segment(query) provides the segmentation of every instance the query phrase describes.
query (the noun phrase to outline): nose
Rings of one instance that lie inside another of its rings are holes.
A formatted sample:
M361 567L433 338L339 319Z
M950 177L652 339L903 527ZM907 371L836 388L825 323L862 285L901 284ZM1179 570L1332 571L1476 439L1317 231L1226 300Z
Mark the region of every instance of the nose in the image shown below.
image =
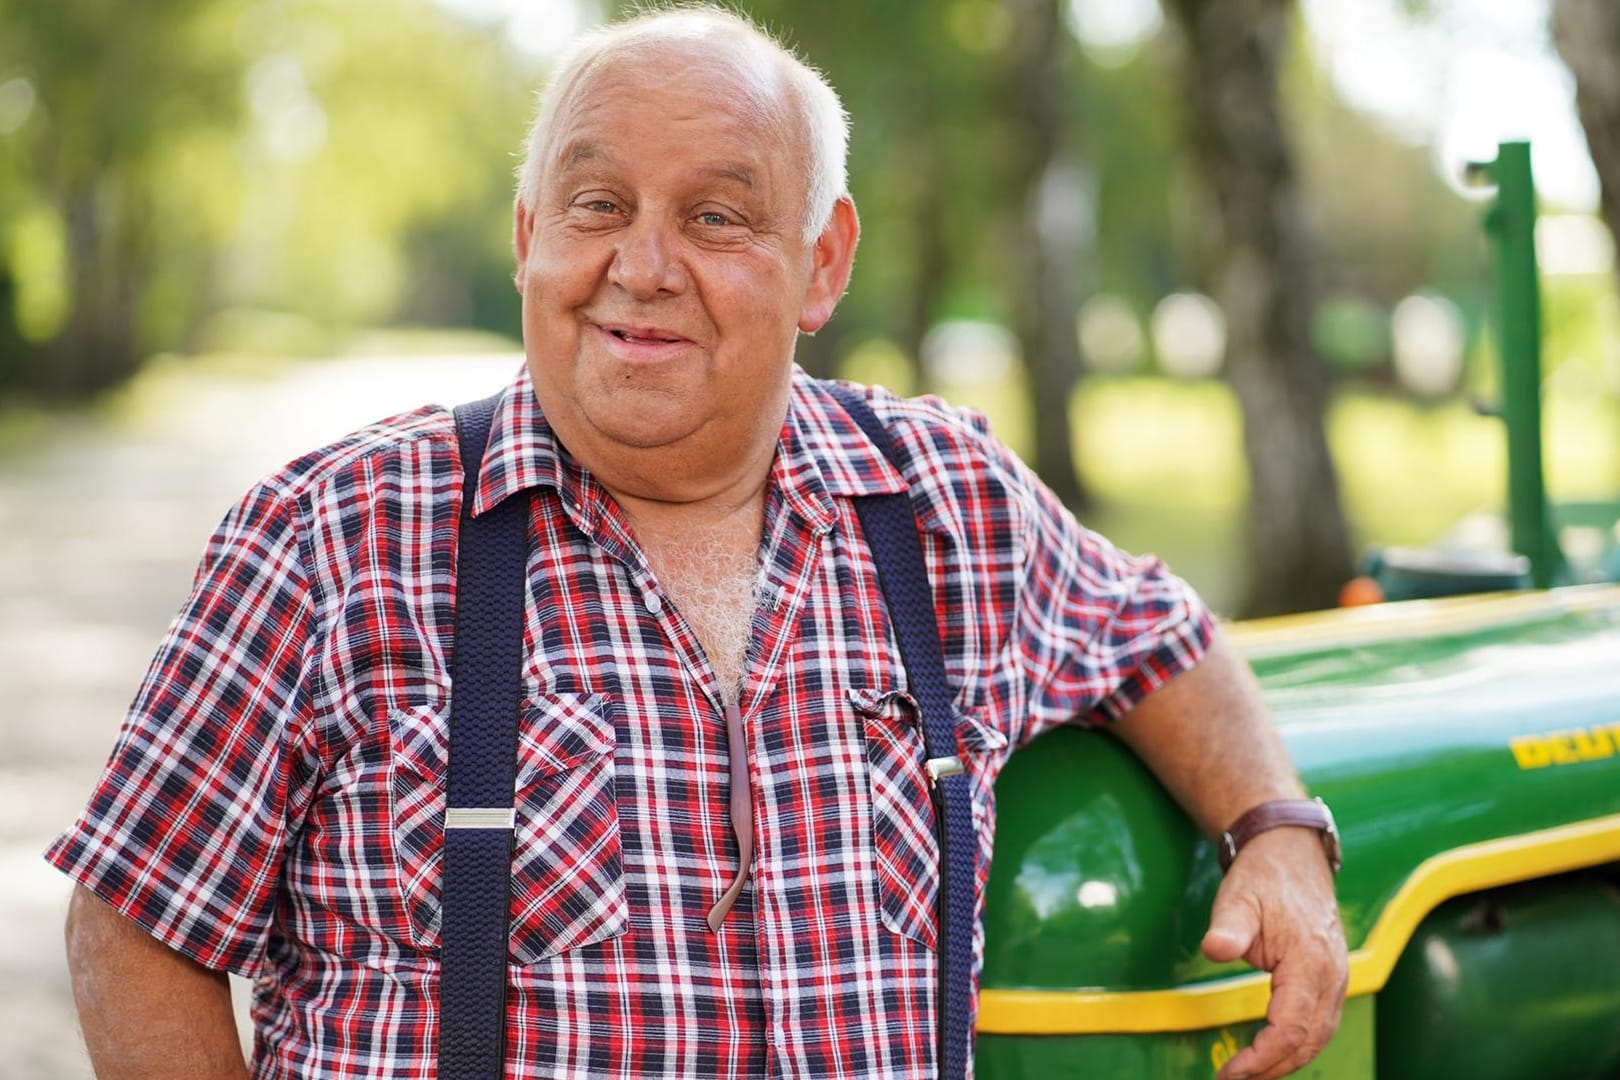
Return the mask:
M640 215L619 233L619 241L609 272L610 281L638 299L647 300L663 295L675 295L685 290L686 272L680 260L678 238L667 224L650 215Z

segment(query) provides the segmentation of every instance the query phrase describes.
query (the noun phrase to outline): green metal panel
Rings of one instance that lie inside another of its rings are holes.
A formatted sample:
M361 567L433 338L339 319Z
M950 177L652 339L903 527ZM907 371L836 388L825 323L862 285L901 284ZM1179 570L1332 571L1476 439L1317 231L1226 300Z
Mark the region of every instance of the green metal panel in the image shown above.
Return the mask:
M1096 1035L1081 1037L979 1035L975 1062L979 1080L1056 1080L1068 1077L1143 1080L1210 1080L1228 1059L1251 1042L1262 1025L1257 1022L1222 1028L1149 1035ZM1314 1062L1295 1076L1311 1080L1362 1080L1373 1075L1375 1049L1373 1000L1368 997L1347 1001L1339 1031ZM1466 1075L1441 1072L1429 1075Z
M1337 887L1348 943L1356 948L1410 872L1428 857L1460 846L1620 813L1620 605L1595 610L1560 612L1435 637L1403 639L1259 658L1253 663L1287 745L1312 791L1325 797L1339 817L1346 859ZM1213 852L1138 763L1104 732L1062 729L1044 736L1011 758L998 783L999 823L987 903L984 987L1134 990L1167 988L1247 970L1240 965L1213 966L1197 951L1219 877ZM1545 760L1517 758L1510 745L1524 735ZM1584 744L1564 736L1536 737L1571 731L1586 733Z
M1576 1080L1620 1074L1620 889L1592 876L1577 876L1455 900L1436 911L1417 932L1376 1003L1377 1028L1384 1052L1378 1055L1378 1080L1425 1080L1442 1075L1481 1080Z
M996 788L999 806L995 859L987 897L987 946L982 985L1137 988L1173 985L1191 976L1186 966L1205 929L1198 900L1212 893L1219 872L1208 849L1189 859L1198 837L1192 824L1133 755L1102 733L1063 730L1049 734L1010 760Z

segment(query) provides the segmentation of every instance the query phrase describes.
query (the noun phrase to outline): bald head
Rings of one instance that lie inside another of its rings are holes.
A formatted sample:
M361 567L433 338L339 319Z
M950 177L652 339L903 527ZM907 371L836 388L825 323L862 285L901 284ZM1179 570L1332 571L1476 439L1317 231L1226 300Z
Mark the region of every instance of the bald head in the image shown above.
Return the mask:
M568 119L589 106L595 77L609 69L629 65L640 73L654 75L661 71L703 76L735 106L755 114L764 129L780 132L781 151L793 158L804 176L803 238L810 242L824 230L837 199L846 192L847 117L835 92L823 77L763 31L736 14L717 7L692 6L654 12L585 33L563 55L540 100L519 173L518 200L525 208L533 209L546 172L589 148L559 145L554 133L569 128Z

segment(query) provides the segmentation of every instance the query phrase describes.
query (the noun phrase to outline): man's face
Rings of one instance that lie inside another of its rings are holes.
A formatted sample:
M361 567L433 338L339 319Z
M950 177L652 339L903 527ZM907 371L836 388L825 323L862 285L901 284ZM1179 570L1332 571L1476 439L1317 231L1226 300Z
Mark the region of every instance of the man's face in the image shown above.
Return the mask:
M518 207L516 229L526 354L538 400L554 428L573 451L667 448L677 454L753 451L766 438L773 444L784 415L796 330L817 328L832 313L815 244L802 240L806 183L802 139L773 86L708 53L671 48L649 56L619 56L587 75L559 109L545 153L539 194L532 212Z

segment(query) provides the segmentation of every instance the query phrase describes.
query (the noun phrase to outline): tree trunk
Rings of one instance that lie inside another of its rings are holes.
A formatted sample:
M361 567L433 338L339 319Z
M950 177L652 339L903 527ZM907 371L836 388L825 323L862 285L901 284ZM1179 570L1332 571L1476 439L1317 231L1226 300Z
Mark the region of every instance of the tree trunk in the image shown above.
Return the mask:
M1215 225L1210 273L1215 295L1227 318L1227 373L1241 406L1250 479L1248 615L1260 615L1331 606L1351 570L1346 525L1324 427L1331 372L1310 345L1309 324L1314 302L1309 247L1278 94L1278 78L1293 11L1289 0L1173 0L1167 5L1184 32L1182 72L1189 146L1210 200Z
M1065 55L1069 40L1058 0L1004 0L1013 27L1008 55L1009 121L1017 133L1009 189L1023 195L1022 259L1016 278L1017 293L1012 306L1031 396L1035 471L1069 508L1081 511L1088 501L1075 464L1069 406L1082 367L1075 323L1081 292L1080 273L1084 255L1086 206L1063 205L1062 200L1084 198L1083 186L1068 181L1079 173L1067 148L1071 89L1065 77Z
M70 273L70 307L66 323L57 338L43 347L42 391L57 400L79 400L114 386L131 377L139 366L140 352L136 337L136 282L144 266L139 224L128 206L128 192L111 178L75 190L65 199L65 217Z
M1556 0L1553 10L1553 34L1559 52L1575 78L1577 108L1590 153L1600 180L1602 217L1620 250L1620 11L1611 0Z

